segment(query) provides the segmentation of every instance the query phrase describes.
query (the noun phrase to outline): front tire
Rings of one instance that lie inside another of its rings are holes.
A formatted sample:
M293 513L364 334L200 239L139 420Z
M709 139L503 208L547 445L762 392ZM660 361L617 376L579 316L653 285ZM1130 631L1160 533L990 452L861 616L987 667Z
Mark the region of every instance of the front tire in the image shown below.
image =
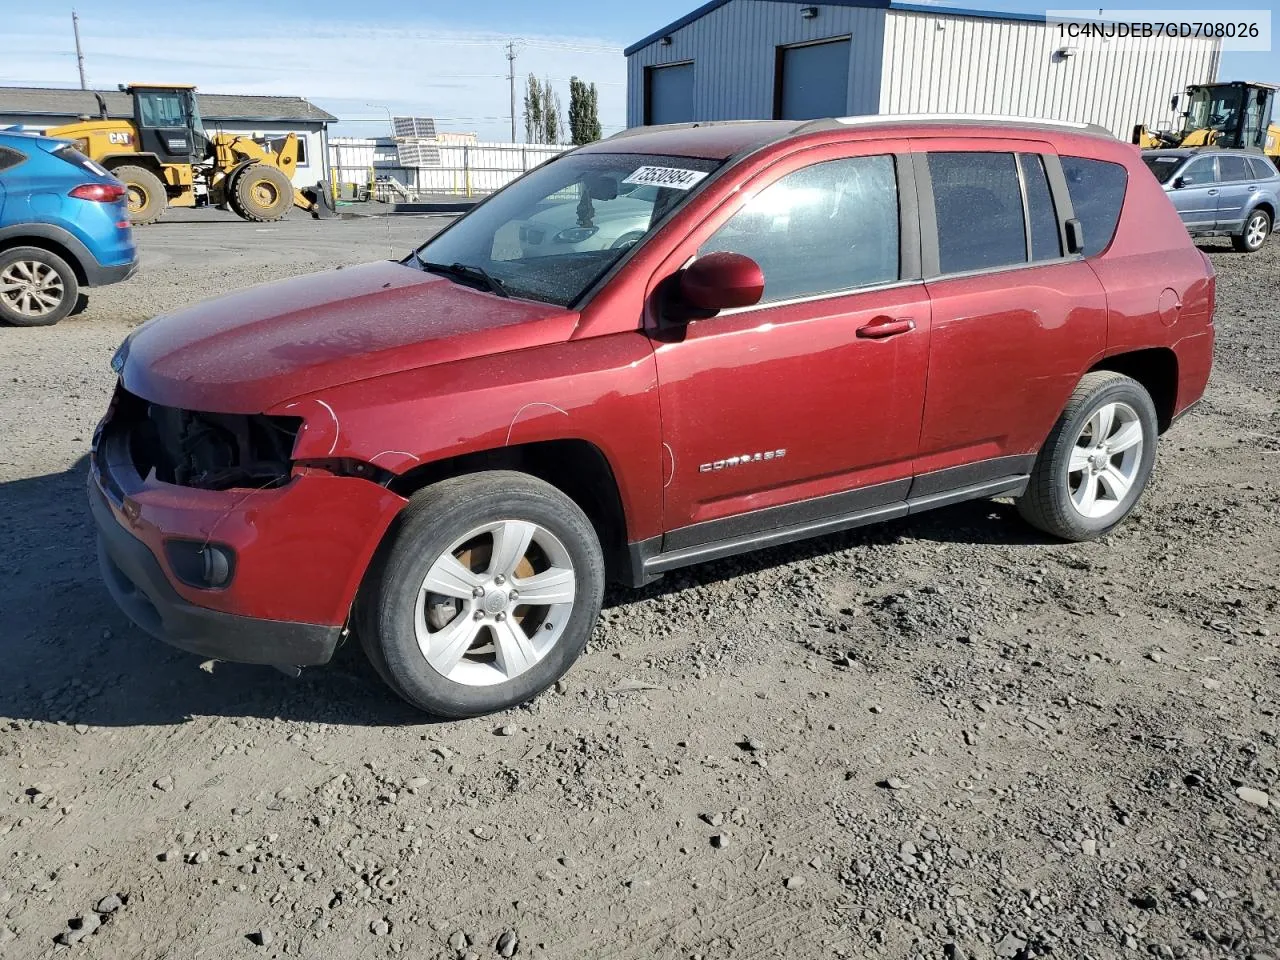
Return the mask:
M600 544L589 519L576 504L557 489L531 476L509 471L493 471L447 479L423 489L412 498L374 562L357 606L356 629L376 671L404 700L429 713L454 719L499 711L523 703L553 684L574 662L590 637L602 604L605 569Z
M1149 480L1154 464L1158 434L1157 414L1149 393L1136 380L1115 372L1096 371L1082 378L1038 455L1028 486L1017 502L1020 515L1035 527L1067 541L1082 541L1096 538L1116 527L1132 510Z
M52 325L68 315L79 303L79 287L75 272L65 260L43 248L22 246L0 251L0 321L16 326L31 327Z
M1258 209L1251 212L1246 220L1245 226L1241 234L1232 237L1232 243L1235 250L1250 253L1259 251L1271 232L1272 222L1265 210Z
M242 218L259 222L267 222L283 219L293 204L293 184L280 169L261 163L252 163L237 174L232 185L231 208Z

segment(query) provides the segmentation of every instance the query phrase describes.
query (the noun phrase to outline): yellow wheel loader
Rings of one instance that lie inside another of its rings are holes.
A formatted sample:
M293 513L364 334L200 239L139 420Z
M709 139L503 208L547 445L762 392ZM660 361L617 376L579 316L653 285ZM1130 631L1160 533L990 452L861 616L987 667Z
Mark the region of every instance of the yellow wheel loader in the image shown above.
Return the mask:
M1183 113L1181 129L1152 130L1141 124L1134 128L1132 142L1144 149L1212 146L1230 148L1261 149L1274 160L1280 155L1280 126L1271 121L1278 88L1269 84L1234 81L1223 83L1189 86L1186 90L1188 106ZM1179 98L1176 94L1171 100L1171 109L1177 110Z
M332 207L322 185L315 190L297 190L291 181L298 161L298 139L292 132L278 142L263 144L248 136L206 131L199 114L194 87L185 85L130 85L120 87L133 97L134 119L108 119L105 102L98 96L100 119L83 121L47 130L49 136L75 140L78 150L108 170L127 186L130 218L135 225L154 223L168 207L225 206L246 220L271 221L283 218L294 205L319 217L331 214Z

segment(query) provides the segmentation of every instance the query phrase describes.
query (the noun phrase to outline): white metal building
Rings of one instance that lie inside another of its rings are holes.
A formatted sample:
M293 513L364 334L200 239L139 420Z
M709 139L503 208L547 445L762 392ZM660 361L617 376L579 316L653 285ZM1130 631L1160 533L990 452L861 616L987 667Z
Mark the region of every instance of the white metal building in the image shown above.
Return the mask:
M265 139L281 137L291 132L298 136L300 145L299 161L293 177L295 185L308 188L321 179L328 179L328 141L327 126L338 118L300 97L226 95L197 93L197 104L207 129ZM120 91L0 86L0 129L15 126L25 130L42 132L50 128L73 123L83 117L98 118L100 109L94 94L102 95L110 119L133 119L132 97Z
M628 125L703 120L758 119L807 119L825 116L915 112L965 112L1032 116L1097 123L1126 139L1137 122L1157 123L1171 119L1170 99L1191 83L1213 82L1217 77L1221 46L1216 40L1160 38L1118 51L1111 42L1095 38L1064 40L1046 17L874 0L713 0L628 47Z

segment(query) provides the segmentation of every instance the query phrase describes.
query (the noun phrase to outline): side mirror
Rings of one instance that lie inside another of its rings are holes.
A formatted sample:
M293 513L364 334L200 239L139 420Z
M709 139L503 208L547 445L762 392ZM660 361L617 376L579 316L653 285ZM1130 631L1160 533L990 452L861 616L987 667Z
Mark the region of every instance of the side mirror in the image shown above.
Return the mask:
M1187 184L1185 177L1181 176L1176 176L1171 184L1174 189L1180 189L1186 186Z
M759 302L764 293L765 279L761 267L748 256L730 252L716 252L696 260L682 273L679 283L679 295L685 303L700 310L715 312L720 310L751 306Z

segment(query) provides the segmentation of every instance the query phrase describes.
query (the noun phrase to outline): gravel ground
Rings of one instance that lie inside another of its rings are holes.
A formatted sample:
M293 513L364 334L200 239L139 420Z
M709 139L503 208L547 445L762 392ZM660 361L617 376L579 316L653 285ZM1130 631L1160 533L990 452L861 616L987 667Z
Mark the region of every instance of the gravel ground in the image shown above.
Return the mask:
M1084 546L1046 542L1020 523L1008 502L985 502L681 572L643 591L614 593L589 651L556 691L502 717L426 724L383 689L355 649L293 681L266 669L205 663L145 638L117 613L97 578L82 485L88 438L112 386L106 360L127 329L150 314L261 280L399 253L438 219L289 220L266 228L193 215L139 231L145 262L135 281L93 293L87 311L49 330L4 330L0 464L0 957L240 957L853 958L1220 957L1280 960L1280 649L1280 313L1280 242L1252 258L1207 244L1219 273L1219 358L1206 401L1162 442L1156 476L1139 512L1110 538Z

